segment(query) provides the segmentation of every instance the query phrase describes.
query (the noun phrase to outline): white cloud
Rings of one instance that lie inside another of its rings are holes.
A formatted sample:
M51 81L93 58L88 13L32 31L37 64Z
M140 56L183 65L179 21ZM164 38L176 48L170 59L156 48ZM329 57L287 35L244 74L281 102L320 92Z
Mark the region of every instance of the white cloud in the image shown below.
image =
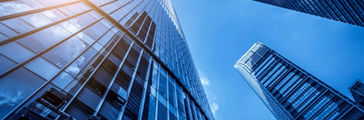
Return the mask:
M204 73L199 70L198 69L199 76L200 74L200 79L203 86L207 86L211 83L210 82Z
M213 104L210 104L210 108L212 112L212 113L215 117L217 115L215 115L218 110L219 112L219 106L217 102L216 103L216 99L217 99L215 94L213 93L211 93L207 92L207 96L209 97L209 96L211 97L209 101L209 103L211 103ZM210 85L210 82L206 75L200 70L198 70L198 71L200 78L202 84L205 89L206 89L206 87Z
M214 101L211 106L211 109L214 116L216 116L216 113L219 109L219 104L218 106L217 102Z

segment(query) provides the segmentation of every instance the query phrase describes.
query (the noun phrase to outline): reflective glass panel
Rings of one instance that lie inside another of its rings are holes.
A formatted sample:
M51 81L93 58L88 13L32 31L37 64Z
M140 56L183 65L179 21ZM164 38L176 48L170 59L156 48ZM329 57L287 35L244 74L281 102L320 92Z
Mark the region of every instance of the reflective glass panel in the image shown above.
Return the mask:
M40 78L29 71L23 68L20 68L15 71L11 73L7 76L1 79L0 80L0 118L4 117L5 115L17 105L30 95L39 87L45 82Z
M49 80L57 74L57 73L61 70L52 64L48 62L42 58L39 57L37 58L25 65L25 67L36 73L46 79Z
M17 43L16 42L13 42L6 44L0 47L0 53L19 63L35 55L34 54L34 53L25 48L21 46Z

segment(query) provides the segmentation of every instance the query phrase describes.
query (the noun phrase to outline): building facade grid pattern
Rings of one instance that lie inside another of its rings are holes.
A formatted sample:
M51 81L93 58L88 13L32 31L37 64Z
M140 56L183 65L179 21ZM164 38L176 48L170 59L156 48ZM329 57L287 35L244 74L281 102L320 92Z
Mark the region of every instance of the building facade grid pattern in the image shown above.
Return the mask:
M0 73L0 119L20 119L25 117L29 119L145 119L195 120L214 119L204 92L182 31L176 16L169 0L38 0L0 1L0 58L1 62Z
M329 19L360 26L364 28L364 1L362 0L336 0L338 1L332 0L254 0L256 1L276 6L293 10L313 15L323 17Z
M364 119L364 109L343 95L330 87L318 79L266 46L260 43L255 43L236 64L235 68L240 72L266 105L271 111L277 119L312 119L316 120L325 119L346 119L350 120L355 119Z

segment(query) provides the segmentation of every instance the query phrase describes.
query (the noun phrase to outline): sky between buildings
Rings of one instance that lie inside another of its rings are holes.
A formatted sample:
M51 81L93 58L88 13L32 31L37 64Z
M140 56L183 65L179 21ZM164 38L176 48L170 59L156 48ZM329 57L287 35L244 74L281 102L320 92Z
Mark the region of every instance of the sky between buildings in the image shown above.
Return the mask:
M233 67L235 63L255 42L259 41L271 48L345 95L351 98L348 88L358 79L364 79L364 28L331 20L268 5L250 0L172 0L190 48L194 61L202 79L206 93L213 111L217 120L265 120L274 119L274 117L265 106L254 92L248 85L245 80Z

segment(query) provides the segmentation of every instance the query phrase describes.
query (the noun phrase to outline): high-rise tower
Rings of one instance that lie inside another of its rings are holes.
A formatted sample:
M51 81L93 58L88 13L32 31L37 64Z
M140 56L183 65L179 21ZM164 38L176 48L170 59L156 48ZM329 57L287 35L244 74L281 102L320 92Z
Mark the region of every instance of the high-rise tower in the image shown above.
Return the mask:
M234 66L242 75L277 119L282 120L306 119L329 120L337 119L344 120L360 120L364 119L364 110L360 106L332 88L282 56L266 46L260 43L255 43L238 61Z
M318 16L334 20L361 26L362 27L364 27L364 1L362 0L255 0L263 3L270 4L276 6L294 10L309 14Z
M31 119L35 120L44 119L92 119L155 120L214 119L191 56L181 28L170 0L8 0L0 2L0 100L0 119Z
M352 87L350 87L350 91L356 103L357 103L364 107L364 84L359 81L357 81L357 83L356 81Z

